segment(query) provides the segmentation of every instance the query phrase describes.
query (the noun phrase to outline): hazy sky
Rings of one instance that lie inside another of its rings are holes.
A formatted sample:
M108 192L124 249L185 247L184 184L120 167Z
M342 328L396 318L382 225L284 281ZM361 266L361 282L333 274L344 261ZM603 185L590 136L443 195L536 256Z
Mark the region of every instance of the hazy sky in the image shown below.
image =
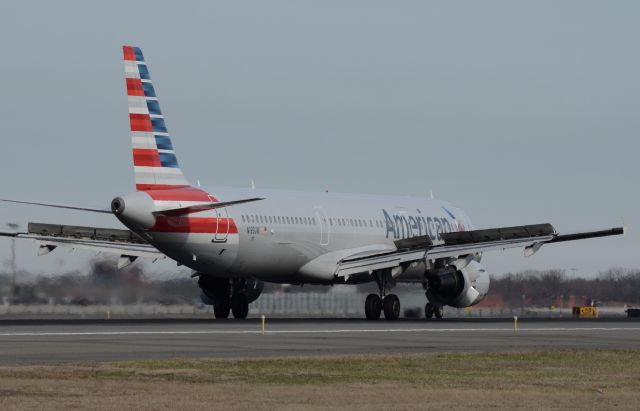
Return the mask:
M478 227L552 222L560 232L618 225L623 215L632 231L625 238L601 239L544 247L535 257L523 259L521 250L484 255L489 272L554 268L576 269L577 274L592 275L611 266L640 268L640 227L637 159L640 149L640 52L640 4L636 1L579 1L413 2L408 1L104 2L53 2L3 1L0 5L0 133L3 143L0 171L0 196L107 207L114 196L134 189L121 46L128 43L142 47L184 172L204 185L248 186L253 178L260 187L427 196L430 191L466 210ZM0 223L33 221L119 226L113 217L0 204ZM35 259L35 243L19 247L19 266L57 270L85 265L92 253L60 251ZM0 259L8 258L10 241L1 240ZM158 271L180 272L166 264Z

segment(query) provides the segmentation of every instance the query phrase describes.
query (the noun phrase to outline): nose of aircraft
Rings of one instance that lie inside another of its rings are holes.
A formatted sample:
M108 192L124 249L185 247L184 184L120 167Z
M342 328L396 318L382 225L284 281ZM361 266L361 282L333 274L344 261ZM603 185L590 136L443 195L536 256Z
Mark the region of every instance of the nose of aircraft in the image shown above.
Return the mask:
M118 197L112 200L111 207L113 213L123 224L132 229L150 229L155 223L155 216L152 214L154 210L154 202L148 194L139 191Z

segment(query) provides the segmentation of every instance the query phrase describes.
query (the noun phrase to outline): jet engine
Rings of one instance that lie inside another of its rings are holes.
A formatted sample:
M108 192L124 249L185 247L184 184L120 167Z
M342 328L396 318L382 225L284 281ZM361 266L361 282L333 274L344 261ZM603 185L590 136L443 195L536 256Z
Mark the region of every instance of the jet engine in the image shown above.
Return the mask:
M426 277L427 297L430 302L439 305L447 305L460 308L474 305L480 302L486 295L488 291L490 282L489 274L486 270L479 262L473 260L467 264L466 263L449 265L439 269L433 270L427 273ZM457 266L463 266L459 270Z
M217 299L223 298L228 299L230 295L240 293L245 295L248 303L255 301L260 295L264 287L264 282L253 279L239 279L230 281L228 278L221 278L203 274L199 276L198 284L202 291L201 299L204 304L211 305Z

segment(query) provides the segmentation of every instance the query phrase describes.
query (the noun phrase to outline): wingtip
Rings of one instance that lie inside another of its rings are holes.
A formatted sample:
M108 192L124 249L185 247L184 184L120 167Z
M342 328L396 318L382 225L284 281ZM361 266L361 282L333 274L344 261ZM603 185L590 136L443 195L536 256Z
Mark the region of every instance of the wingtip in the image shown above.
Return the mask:
M628 225L627 225L624 217L621 217L622 227L622 235L625 236L627 235L628 231Z

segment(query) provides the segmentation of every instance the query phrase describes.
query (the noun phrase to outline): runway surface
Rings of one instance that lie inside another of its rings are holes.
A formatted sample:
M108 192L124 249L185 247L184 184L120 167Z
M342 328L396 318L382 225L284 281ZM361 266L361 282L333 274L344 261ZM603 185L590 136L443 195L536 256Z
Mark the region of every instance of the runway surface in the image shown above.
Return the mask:
M246 358L281 356L420 353L439 352L485 352L584 349L640 349L640 321L625 320L525 320L519 322L519 331L514 331L513 319L491 320L470 319L466 320L372 322L357 320L315 320L266 320L266 334L262 334L260 320L226 321L201 320L39 321L0 321L0 364L59 362L82 362L190 357Z

